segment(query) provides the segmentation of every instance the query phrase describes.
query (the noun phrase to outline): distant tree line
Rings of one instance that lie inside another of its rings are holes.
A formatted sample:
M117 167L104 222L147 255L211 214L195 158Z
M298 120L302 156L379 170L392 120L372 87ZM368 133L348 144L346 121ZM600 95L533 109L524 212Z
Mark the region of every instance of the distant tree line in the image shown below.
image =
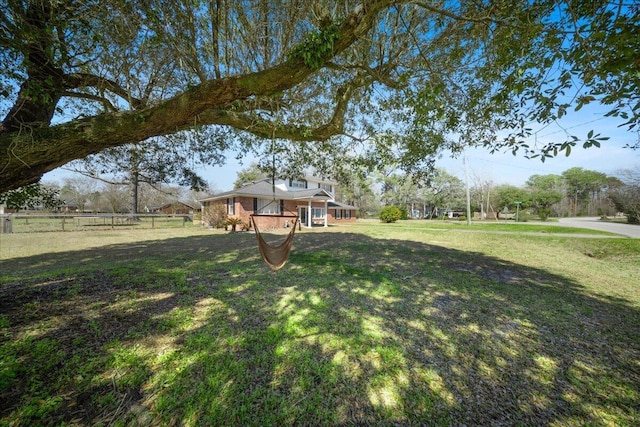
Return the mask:
M614 177L603 173L574 166L561 174L531 175L523 187L506 184L495 184L490 180L474 175L469 178L471 210L477 218L495 218L501 213L513 213L518 209L522 210L522 219L531 214L543 220L553 217L584 216L612 216L620 212L625 213L630 223L638 220L640 197L640 169L619 171ZM397 206L404 217L417 218L437 218L449 212L461 212L466 214L466 183L442 168L435 168L430 175L418 177L398 172L396 168L390 167L385 171L370 173L365 169L355 169L340 175L336 196L338 201L358 206L358 217L378 217L385 206ZM257 164L253 164L239 172L234 187L238 188L245 183L268 177L268 173Z
M502 213L512 213L519 209L523 212L523 218L531 214L543 220L553 217L584 216L612 216L618 213L625 213L629 223L638 223L640 212L640 169L619 171L614 177L603 173L574 166L560 174L532 175L522 187L505 184L495 184L490 180L475 176L469 180L470 204L475 217L486 218L496 218ZM378 195L364 200L358 205L362 211L379 212L382 206L396 206L409 213L410 218L434 218L450 212L460 212L466 215L466 185L462 180L441 169L436 169L427 179L414 180L411 176L393 173L379 175L373 187L378 189Z
M475 175L469 179L469 188L471 210L476 218L493 219L503 213L512 213L519 209L523 216L534 215L543 221L551 217L584 216L611 216L624 212L629 223L640 224L640 168L621 170L614 176L574 166L561 174L531 175L523 187L496 183ZM466 183L445 170L437 168L428 176L421 175L419 179L407 174L398 173L394 170L369 174L356 170L340 177L336 192L336 200L358 207L358 217L378 217L384 206L396 206L403 212L402 217L431 219L441 217L450 212L466 212ZM12 209L72 210L76 212L112 212L143 213L168 203L179 201L197 203L198 199L217 192L210 187L202 191L189 190L180 186L158 185L139 183L135 203L131 201L130 185L109 183L80 176L66 178L61 186L57 184L32 184L0 195L0 203ZM268 176L255 163L239 171L234 186L238 188L244 184Z
M197 192L178 186L139 184L137 192L137 202L134 206L131 201L131 185L105 183L97 180L82 176L73 176L64 179L62 185L55 183L32 184L15 190L0 194L0 204L4 204L9 209L17 211L29 210L60 211L76 212L139 213L150 212L157 208L169 203L180 201L196 205L197 199L212 191ZM139 207L135 212L132 206Z

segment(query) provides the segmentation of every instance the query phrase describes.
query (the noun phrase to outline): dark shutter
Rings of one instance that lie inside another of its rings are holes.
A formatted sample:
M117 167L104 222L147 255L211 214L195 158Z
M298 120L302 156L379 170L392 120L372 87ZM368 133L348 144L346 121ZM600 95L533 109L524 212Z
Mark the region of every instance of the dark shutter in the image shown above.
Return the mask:
M280 199L280 215L284 215L284 200L282 199Z
M258 215L258 200L259 199L255 198L253 200L253 210L254 214Z

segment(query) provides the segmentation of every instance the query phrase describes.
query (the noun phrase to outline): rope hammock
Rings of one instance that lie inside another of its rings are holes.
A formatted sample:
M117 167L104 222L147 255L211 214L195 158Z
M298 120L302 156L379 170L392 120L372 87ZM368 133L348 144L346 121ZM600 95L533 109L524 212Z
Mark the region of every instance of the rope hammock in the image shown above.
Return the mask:
M273 271L277 271L285 265L288 260L292 248L293 238L295 233L295 229L298 221L298 216L272 215L250 215L258 242L259 251L264 261ZM285 240L280 244L274 247L264 240L256 222L256 217L263 217L290 218L294 223L290 226L290 230Z
M296 227L299 221L298 215L283 215L282 211L280 214L255 214L250 216L251 220L258 242L259 251L265 263L274 271L281 269L287 263L292 247L293 239ZM256 217L284 218L287 224L290 228L288 235L283 242L276 246L272 246L264 239L256 221ZM277 202L275 181L276 177L275 129L274 125L271 137L271 152L272 156L271 175L271 179L273 199L267 206ZM289 219L294 223L289 225ZM261 209L266 209L266 206Z

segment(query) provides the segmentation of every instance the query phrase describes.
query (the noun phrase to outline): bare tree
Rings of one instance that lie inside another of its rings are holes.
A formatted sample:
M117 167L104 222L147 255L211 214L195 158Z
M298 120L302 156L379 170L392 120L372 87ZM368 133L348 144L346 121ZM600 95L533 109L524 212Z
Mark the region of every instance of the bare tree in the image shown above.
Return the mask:
M633 169L626 169L617 172L623 184L621 184L609 189L608 196L618 211L626 214L628 223L633 224L640 224L640 166Z
M122 213L126 211L129 205L128 191L127 187L123 185L103 183L98 204L100 210L113 213Z
M68 177L63 179L63 186L61 190L61 196L67 205L70 203L75 205L78 212L83 212L95 209L97 200L99 196L98 189L98 181L85 177L79 176L77 177Z

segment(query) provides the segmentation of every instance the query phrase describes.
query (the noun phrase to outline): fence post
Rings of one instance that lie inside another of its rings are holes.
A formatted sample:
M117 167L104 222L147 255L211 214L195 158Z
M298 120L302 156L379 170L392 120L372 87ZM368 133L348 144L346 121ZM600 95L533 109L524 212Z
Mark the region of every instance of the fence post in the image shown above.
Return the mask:
M62 219L62 231L65 231L65 217L63 214Z
M0 234L8 233L12 233L12 225L11 221L12 221L11 215L8 215L0 214Z
M114 229L114 216L112 213L111 218L111 228Z

